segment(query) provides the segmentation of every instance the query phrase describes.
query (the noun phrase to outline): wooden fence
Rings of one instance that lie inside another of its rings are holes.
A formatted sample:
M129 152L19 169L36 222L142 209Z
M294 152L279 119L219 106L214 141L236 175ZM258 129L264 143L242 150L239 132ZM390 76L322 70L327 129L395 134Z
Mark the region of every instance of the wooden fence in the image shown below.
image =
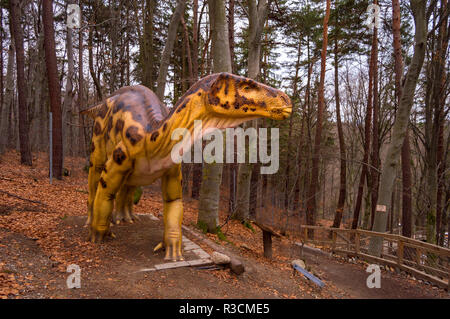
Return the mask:
M341 253L360 258L369 262L385 265L402 270L420 279L431 282L444 289L450 290L450 249L395 234L372 232L373 231L333 228L328 228L320 226L312 226L302 225L300 229L300 238L303 244L311 243L329 248L336 253ZM371 256L368 252L369 242L372 237L381 237L383 241L382 252L380 257Z

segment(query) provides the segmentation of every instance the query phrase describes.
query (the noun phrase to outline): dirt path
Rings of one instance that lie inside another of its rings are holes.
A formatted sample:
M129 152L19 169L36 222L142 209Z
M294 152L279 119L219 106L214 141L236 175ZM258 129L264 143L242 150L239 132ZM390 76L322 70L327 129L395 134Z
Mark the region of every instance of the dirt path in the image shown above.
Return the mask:
M152 249L162 237L162 223L143 216L140 222L132 225L113 226L117 238L96 246L92 252L98 259L81 259L81 289L67 289L66 282L68 274L58 269L58 265L42 252L35 240L4 229L0 229L0 264L3 264L3 273L9 276L14 275L21 287L19 295L22 298L439 298L446 297L445 292L417 282L411 282L397 275L383 271L381 289L370 289L366 287L366 279L368 275L361 264L344 263L336 258L307 253L303 256L308 266L326 283L326 287L320 290L300 275L294 275L287 265L280 270L268 263L260 263L250 258L242 257L247 270L242 276L235 276L227 270L208 270L189 267L157 271L142 272L141 269L150 268L157 264L163 263L163 252L153 253ZM87 232L83 226L85 217L69 216L60 221L58 232L64 233L63 247L70 250ZM188 251L185 256L188 261L197 258ZM228 245L228 249L238 254L238 249ZM190 238L191 240L200 244L196 238ZM79 256L74 255L75 264ZM211 249L202 245L206 251Z
M333 282L337 286L346 292L350 298L383 298L387 299L404 298L448 298L448 295L442 290L414 280L405 278L404 276L384 270L381 271L380 288L368 288L366 282L369 275L366 271L367 264L359 262L351 263L335 257L330 257L316 254L306 253L305 255L307 264L312 267L321 274L323 279Z
M136 224L113 226L117 238L101 244L93 244L86 241L87 231L83 226L86 217L87 185L87 174L83 169L86 160L78 158L66 158L65 162L70 171L70 176L48 183L48 170L47 153L34 154L34 167L20 166L20 153L10 152L0 158L0 271L0 298L266 298L448 298L448 294L444 291L394 273L382 271L381 289L368 289L365 284L368 274L363 263L354 264L335 258L305 254L307 266L326 284L322 290L292 271L291 260L300 258L300 249L287 238L273 238L273 260L263 259L262 234L258 228L253 230L236 221L227 219L226 198L221 201L220 222L227 241L219 241L216 235L201 235L241 258L246 267L246 272L238 277L227 270L210 270L193 267L143 272L139 270L163 263L163 252L153 253L152 249L162 238L163 226L161 221L145 217ZM135 206L136 213L158 215L163 210L159 186L155 184L145 189L139 205ZM197 201L186 199L184 203L184 216L183 225L193 230L197 219ZM70 264L78 264L81 269L81 289L67 289L66 280L70 274L65 271ZM188 232L183 234L211 254L212 249ZM184 256L188 259L197 258L187 251Z

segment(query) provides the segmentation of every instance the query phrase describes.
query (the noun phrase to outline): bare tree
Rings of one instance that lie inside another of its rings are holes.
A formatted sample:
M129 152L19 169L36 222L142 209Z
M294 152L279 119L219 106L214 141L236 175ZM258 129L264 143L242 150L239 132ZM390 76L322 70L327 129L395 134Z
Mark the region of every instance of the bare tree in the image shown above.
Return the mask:
M326 56L328 40L328 23L330 15L330 0L326 0L326 10L323 25L323 37L321 57L321 66L320 79L318 91L318 104L316 128L312 163L311 178L308 193L306 219L308 225L314 225L316 217L316 209L317 201L316 199L319 180L318 181L319 175L320 149L322 136L322 131L323 117L325 105L324 100L324 90L326 66Z
M52 121L53 125L52 129L53 147L52 151L53 155L53 167L52 165L53 175L58 179L62 179L63 150L62 149L62 125L61 102L61 89L59 85L56 56L55 41L55 36L53 22L53 7L52 0L43 0L43 5L42 16L44 28L44 39L45 57L47 72L47 76L50 99L50 106L52 113Z
M410 0L410 3L415 24L415 38L414 53L405 80L403 87L403 91L393 127L391 142L388 146L380 179L380 189L374 221L373 227L373 231L382 232L386 232L387 218L386 208L390 206L391 197L399 159L409 121L409 117L412 105L417 82L423 64L426 47L427 27L426 2L418 0ZM369 250L370 254L377 256L381 255L382 243L379 238L372 237L370 241Z
M200 193L198 219L197 223L202 226L206 226L206 230L210 232L215 232L217 228L219 220L219 210L220 188L222 177L223 164L217 163L203 164L203 175ZM225 9L225 0L211 0L208 2L212 36L213 66L215 73L224 72L232 72L228 38L228 33Z
M19 110L19 135L21 159L21 163L27 165L31 166L32 162L31 149L29 139L29 120L27 102L27 95L24 70L24 54L23 31L20 22L20 11L19 2L16 0L12 0L9 2L10 8L10 22L11 34L14 39L16 55L17 83Z

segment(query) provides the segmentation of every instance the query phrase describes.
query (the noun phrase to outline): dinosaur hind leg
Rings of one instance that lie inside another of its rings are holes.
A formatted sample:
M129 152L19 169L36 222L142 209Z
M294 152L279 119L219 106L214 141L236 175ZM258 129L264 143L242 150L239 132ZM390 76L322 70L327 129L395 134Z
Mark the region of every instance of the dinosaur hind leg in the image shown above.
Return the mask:
M113 215L113 219L115 224L120 224L121 222L132 223L138 220L137 216L133 214L133 204L134 194L136 187L132 186L123 185L119 191L116 198L116 208Z

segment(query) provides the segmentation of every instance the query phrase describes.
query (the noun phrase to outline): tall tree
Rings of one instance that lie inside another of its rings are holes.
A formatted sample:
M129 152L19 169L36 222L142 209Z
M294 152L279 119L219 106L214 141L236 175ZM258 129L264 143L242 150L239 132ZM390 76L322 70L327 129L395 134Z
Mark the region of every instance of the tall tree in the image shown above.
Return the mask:
M12 107L12 103L14 99L14 63L15 61L14 56L15 52L14 47L14 39L9 46L8 51L7 68L5 80L5 92L3 101L2 106L0 124L0 154L3 153L9 144L8 137L8 130L11 119Z
M382 232L386 232L387 219L387 215L386 211L390 204L399 159L409 121L409 117L414 97L415 90L424 59L426 47L427 31L427 23L428 17L426 13L426 2L419 0L410 0L410 4L415 24L415 37L414 52L405 80L403 87L403 91L393 127L392 138L387 150L381 175L380 182L381 188L379 194L373 227L373 231ZM369 246L369 253L376 256L381 255L382 243L382 239L378 238L372 237Z
M192 50L193 62L192 60L193 66L193 76L195 81L197 81L199 76L198 56L199 52L198 29L199 24L198 17L198 0L194 0L193 5L193 33ZM202 180L202 163L193 163L192 175L193 177L192 182L191 197L195 199L199 199L200 189L201 184Z
M61 102L61 89L59 83L57 66L55 42L55 35L53 21L53 7L52 0L43 0L43 4L42 17L44 29L44 38L45 58L46 64L48 85L50 98L50 106L52 114L52 131L53 147L52 151L53 157L53 164L52 168L54 177L58 179L62 179L63 150L62 149L62 125Z
M312 161L311 179L308 192L306 219L308 225L315 225L317 202L317 192L319 180L319 173L320 151L322 136L323 115L325 106L324 95L325 76L326 68L326 58L328 39L328 25L330 14L330 0L326 0L326 9L323 24L323 38L321 56L321 68L318 92L318 104L316 128Z
M177 34L177 29L180 22L185 9L186 0L177 0L177 6L173 14L170 22L168 31L167 38L162 54L161 59L157 81L156 95L162 100L164 99L164 93L166 84L166 80L168 69L169 64L176 38Z
M378 28L375 23L373 31L372 43L373 57L373 103L372 107L373 113L372 138L371 167L371 205L371 226L373 225L373 221L375 213L377 200L378 196L379 176L379 129L379 102L378 81L379 83L378 74ZM373 3L374 5L378 5L378 1L374 0Z
M346 173L347 169L346 160L346 155L344 135L342 125L341 116L339 88L339 59L338 55L339 51L338 47L339 27L339 19L338 21L339 13L336 6L335 31L336 33L334 39L334 64L335 72L334 77L335 91L335 95L336 117L338 134L340 154L340 177L339 196L334 218L333 227L339 228L341 223L346 197Z
M198 219L197 223L202 227L205 226L206 230L210 232L216 232L219 220L218 215L219 211L220 189L222 178L222 174L223 164L217 163L206 163L203 167L203 175L200 193ZM208 0L212 39L213 69L215 73L232 71L230 55L228 39L228 32L225 8L225 0Z
M260 72L261 46L261 38L268 11L268 4L267 0L249 0L248 3L249 28L248 43L248 77L256 80ZM243 222L248 217L250 206L251 177L253 168L253 165L246 163L241 163L238 168L237 193L237 205L235 214L235 218ZM257 128L257 120L245 123L245 127L253 127Z
M409 134L407 130L401 152L402 184L402 235L406 237L411 237L411 225L412 227L411 218L412 214L411 191L411 158L409 140ZM396 101L398 107L402 94L401 78L403 73L403 66L401 44L400 23L401 19L400 12L400 0L392 0L393 22L392 26L393 30L393 41L395 65L395 75Z
M24 70L24 47L23 32L20 21L21 11L18 0L9 0L10 18L10 22L11 34L14 39L16 55L17 85L19 110L19 135L21 159L21 163L30 166L32 165L32 160L31 149L29 139L29 119L27 101L27 94Z

